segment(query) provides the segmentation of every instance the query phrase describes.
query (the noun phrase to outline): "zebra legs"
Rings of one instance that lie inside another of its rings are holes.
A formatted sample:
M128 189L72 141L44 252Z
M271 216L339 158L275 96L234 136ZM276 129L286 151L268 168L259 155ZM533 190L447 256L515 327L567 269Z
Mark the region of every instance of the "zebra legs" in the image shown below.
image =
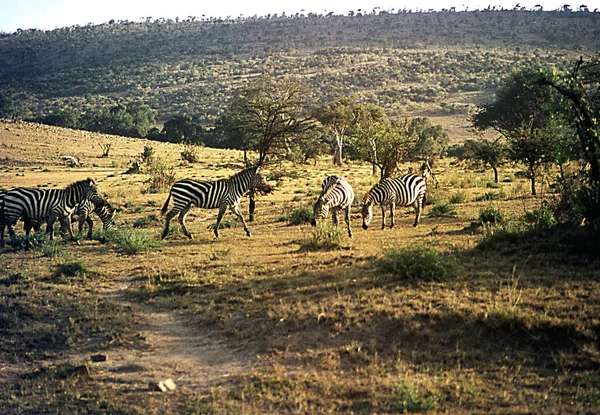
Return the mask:
M251 234L243 217L241 213L239 210L237 205L235 205L230 208L233 213L239 218L242 223L247 236L250 238ZM218 238L218 234L217 232L218 226L223 215L221 213L221 209L219 212L219 217L217 221L217 224L215 228L215 233ZM223 214L225 211L225 209L223 209Z
M421 204L417 201L414 205L416 213L416 216L415 221L413 225L413 227L417 227L420 221L421 214L422 212L422 208Z
M345 219L347 226L348 233L349 237L352 237L352 234L350 224L350 206L348 206L345 210Z
M185 223L185 218L191 207L190 203L179 212L178 222L179 222L183 232L188 238L192 239L193 237L186 228ZM161 240L167 236L169 232L169 223L178 213L177 209L174 207L166 216L164 229L161 235Z
M186 227L185 222L186 217L191 207L191 204L189 204L181 210L178 217L178 222L179 222L183 232L185 236L186 236L190 239L193 239L193 237L189 232Z
M395 225L395 203L391 202L389 206L390 208L390 224L389 226L391 230ZM385 205L383 204L381 205L382 215L382 225L381 229L383 230L385 229L386 217L386 212Z

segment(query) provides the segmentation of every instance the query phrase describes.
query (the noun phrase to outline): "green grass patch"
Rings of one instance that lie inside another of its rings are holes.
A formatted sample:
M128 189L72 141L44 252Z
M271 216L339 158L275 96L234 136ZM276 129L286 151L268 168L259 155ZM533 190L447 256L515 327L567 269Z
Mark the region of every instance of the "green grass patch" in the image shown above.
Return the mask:
M397 249L392 249L386 252L382 258L377 260L377 268L379 272L392 274L402 279L425 281L444 281L450 279L456 275L457 267L457 261L452 255L445 255L427 247L420 246Z
M443 201L434 205L429 211L429 217L456 217L457 215L455 205L447 201Z
M343 231L340 227L328 224L320 223L312 229L310 237L302 241L300 249L302 251L311 251L328 250L339 249L342 247Z
M150 234L149 232L141 230L129 230L125 229L115 230L111 229L104 232L99 232L96 236L99 241L112 243L116 245L118 251L124 254L132 255L158 248L162 246L162 242Z

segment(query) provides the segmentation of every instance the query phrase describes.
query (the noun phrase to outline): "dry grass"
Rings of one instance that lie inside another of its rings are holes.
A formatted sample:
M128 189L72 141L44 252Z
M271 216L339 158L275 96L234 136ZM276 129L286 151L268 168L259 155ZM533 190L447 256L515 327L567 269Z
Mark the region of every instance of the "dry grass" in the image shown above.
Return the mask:
M188 222L195 239L189 240L175 231L161 245L133 255L124 254L111 242L83 241L81 246L69 244L60 256L44 256L37 252L4 252L0 257L0 331L5 339L0 359L8 364L0 370L2 413L38 413L44 411L66 413L397 413L423 411L430 413L556 413L597 412L600 405L599 347L600 313L599 260L567 236L556 234L525 234L511 243L480 249L481 231L471 225L490 202L475 200L489 191L490 172L472 172L447 160L439 166L437 198L446 201L460 191L455 217L429 217L427 207L420 227L412 228L413 209L399 209L396 229L363 231L357 207L352 216L354 239L344 235L337 249L307 251L300 248L313 231L309 225L290 226L279 220L284 213L302 206L317 193L323 177L334 172L347 178L361 195L374 183L368 165L350 165L337 170L324 159L316 165L270 167L267 173L277 184L276 193L258 199L256 221L249 224L253 237L247 238L232 216L217 240L210 229L216 212L192 209ZM222 178L242 168L240 152L199 149L200 162L190 165L180 160L181 146L114 137L26 124L0 124L1 167L0 184L5 187L47 185L61 186L91 175L112 204L122 208L115 225L121 232L133 232L135 223L144 223L144 230L158 239L163 222L146 219L158 214L167 193L143 193L147 174L122 174L145 145L153 146L158 157L173 166L177 177ZM451 259L457 269L445 280L408 278L382 271L378 264L388 251L423 245ZM539 206L539 200L526 197L528 183L517 180L501 184L505 197L493 202L510 221ZM147 382L173 376L179 388L166 396L147 390ZM56 155L75 154L87 164L79 169L64 167ZM89 355L100 352L109 354L108 363L90 363ZM100 143L113 142L110 158L101 158ZM58 270L71 269L75 265L86 272L60 274Z

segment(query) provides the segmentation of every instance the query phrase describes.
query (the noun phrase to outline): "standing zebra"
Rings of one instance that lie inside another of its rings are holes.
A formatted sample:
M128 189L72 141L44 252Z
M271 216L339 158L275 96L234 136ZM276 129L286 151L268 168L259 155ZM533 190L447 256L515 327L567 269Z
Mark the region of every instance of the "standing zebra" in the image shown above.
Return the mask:
M91 239L93 231L93 222L91 218L91 212L96 213L100 218L103 223L103 229L106 230L112 228L113 224L113 220L117 210L113 209L110 204L102 199L102 203L95 203L87 199L76 206L71 216L78 215L78 230L80 235L83 231L83 227L86 222L88 225L88 230L87 239ZM26 234L29 234L32 228L33 228L35 232L39 232L41 225L41 221L34 219L23 217L25 223L24 227ZM61 229L62 233L67 233L66 226L68 226L64 217L61 221Z
M218 228L227 207L242 221L246 235L250 237L250 232L242 215L238 209L241 198L246 192L252 189L267 193L272 191L271 187L259 172L259 167L255 166L244 170L227 179L223 179L215 181L197 181L190 179L184 179L175 183L172 187L169 195L162 209L162 216L167 212L170 199L173 197L174 206L167 214L164 228L161 239L165 238L169 231L169 221L179 213L178 221L184 233L188 238L192 238L185 225L185 218L192 205L207 209L219 208L217 220L214 230L215 237L219 237Z
M421 214L426 194L426 180L421 176L413 174L408 174L397 178L385 178L373 187L364 197L362 210L363 224L363 229L367 229L373 217L372 208L374 204L380 205L382 212L382 229L385 229L385 224L386 214L385 210L386 206L390 206L390 213L391 217L390 230L394 225L394 211L396 206L414 206L416 212L416 216L414 224L415 228L419 223Z
M345 220L347 224L348 234L352 238L350 223L350 211L355 195L351 185L344 179L338 176L333 175L326 178L322 184L322 191L313 209L313 218L311 222L313 226L317 225L318 220L327 218L330 208L332 211L332 219L334 224L338 225L338 212L343 209L345 214Z
M53 240L53 225L57 219L68 225L68 232L71 239L75 239L70 226L70 216L78 204L87 199L99 205L104 203L103 199L98 195L95 182L91 179L86 179L71 184L64 189L50 189L16 188L5 192L0 207L0 246L4 246L4 230L8 225L10 236L15 236L12 228L20 218L29 221L29 227L26 232L30 231L34 223L47 222L46 234Z

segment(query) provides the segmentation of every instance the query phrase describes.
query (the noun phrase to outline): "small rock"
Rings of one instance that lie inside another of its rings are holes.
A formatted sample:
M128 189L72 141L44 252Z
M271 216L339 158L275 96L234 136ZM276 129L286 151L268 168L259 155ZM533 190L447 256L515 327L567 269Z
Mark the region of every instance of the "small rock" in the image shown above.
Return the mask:
M98 354L90 356L90 358L92 362L103 362L107 361L107 355L101 354Z
M157 383L152 383L149 385L149 389L153 391L158 391L165 392L172 391L176 389L176 386L174 382L171 378L164 380Z

